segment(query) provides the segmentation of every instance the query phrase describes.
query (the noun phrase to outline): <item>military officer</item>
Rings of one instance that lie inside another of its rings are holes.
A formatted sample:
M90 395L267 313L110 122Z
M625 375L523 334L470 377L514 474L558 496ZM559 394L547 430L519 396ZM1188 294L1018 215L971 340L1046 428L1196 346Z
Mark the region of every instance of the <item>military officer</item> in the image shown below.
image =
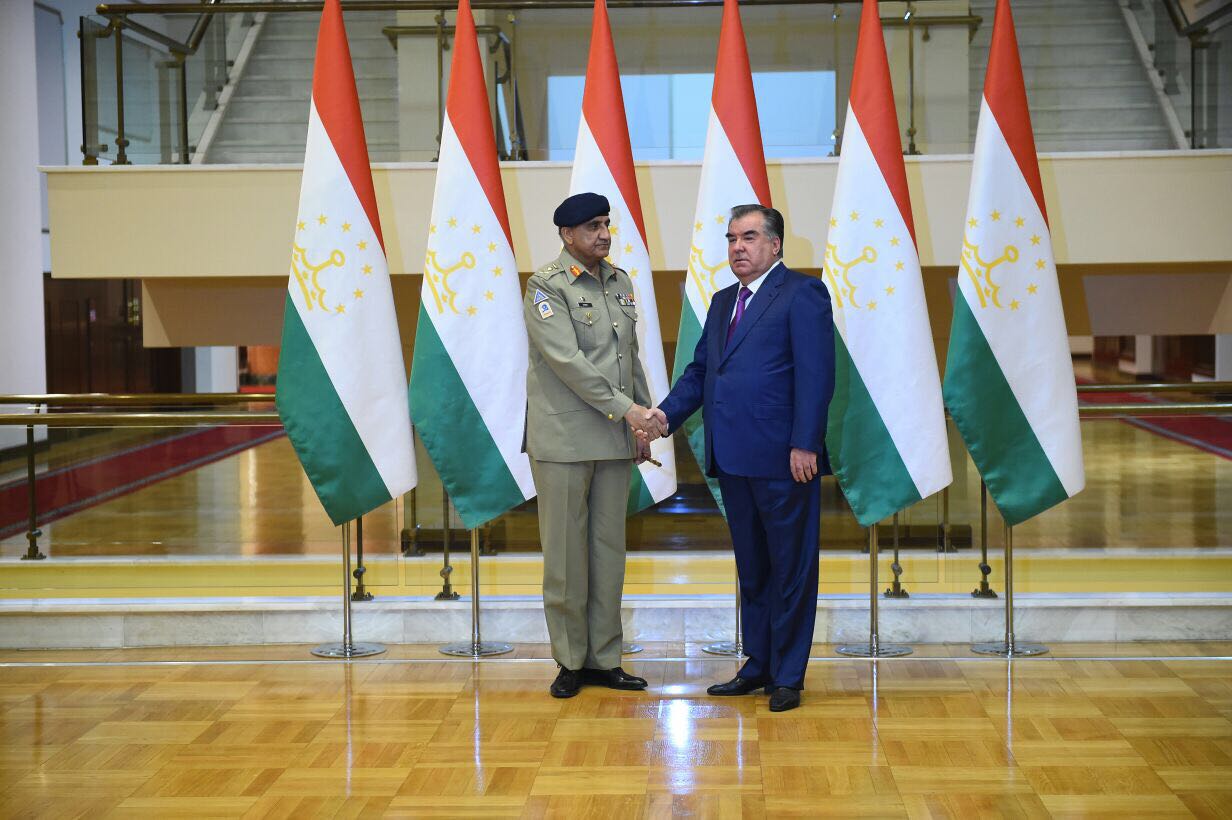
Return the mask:
M649 445L634 433L641 430L651 439L659 432L648 409L650 394L639 356L636 332L637 307L629 274L606 261L611 242L608 199L592 192L567 197L552 217L564 246L559 257L530 276L524 299L524 314L529 336L528 402L525 443L537 491L540 536L544 557L544 608L554 656L561 669L549 692L556 698L573 697L585 683L620 689L645 689L647 682L619 668L622 645L621 599L625 566L625 522L632 463L649 458Z

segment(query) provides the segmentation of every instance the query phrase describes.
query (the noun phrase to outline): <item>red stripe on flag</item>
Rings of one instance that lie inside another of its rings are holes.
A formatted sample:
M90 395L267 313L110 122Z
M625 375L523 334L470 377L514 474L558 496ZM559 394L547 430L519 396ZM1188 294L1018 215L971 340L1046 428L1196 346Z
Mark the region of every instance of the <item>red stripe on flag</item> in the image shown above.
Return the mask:
M996 9L984 90L984 97L1034 197L1046 223L1048 219L1044 199L1019 52L1009 0L998 0Z
M712 107L761 204L770 208L771 199L748 53L737 0L725 0L712 97Z
M850 104L889 189L899 208L903 220L915 244L916 238L898 128L893 91L878 9L877 0L864 0L850 94Z
M467 157L512 248L512 240L487 93L477 41L477 36L469 0L459 0L450 79L446 107L451 124Z
M645 246L647 241L643 215L633 162L618 65L605 0L595 0L590 51L582 106L583 116L603 156L636 225Z
M342 14L340 0L326 0L319 28L313 75L312 96L319 117L325 130L378 239L384 251L383 235L380 224L360 106Z

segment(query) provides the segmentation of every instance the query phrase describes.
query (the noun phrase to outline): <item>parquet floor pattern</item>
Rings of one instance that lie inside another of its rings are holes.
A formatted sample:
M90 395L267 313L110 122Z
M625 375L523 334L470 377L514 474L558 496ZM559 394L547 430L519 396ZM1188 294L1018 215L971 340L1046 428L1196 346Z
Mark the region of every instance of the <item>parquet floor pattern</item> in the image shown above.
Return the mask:
M922 647L916 659L873 662L834 659L830 648L817 646L809 671L803 707L790 713L770 714L764 696L724 699L705 696L705 685L733 674L734 661L696 658L627 660L625 667L650 679L649 692L627 693L591 688L564 702L547 696L555 665L533 657L475 663L438 660L433 647L397 648L384 661L310 662L300 647L0 654L0 817L545 817L775 817L828 815L883 817L1232 817L1232 661L1214 658L989 660L965 657L965 648ZM1150 649L1121 646L1054 649L1088 657L1138 655ZM1198 652L1227 654L1228 646L1205 646Z

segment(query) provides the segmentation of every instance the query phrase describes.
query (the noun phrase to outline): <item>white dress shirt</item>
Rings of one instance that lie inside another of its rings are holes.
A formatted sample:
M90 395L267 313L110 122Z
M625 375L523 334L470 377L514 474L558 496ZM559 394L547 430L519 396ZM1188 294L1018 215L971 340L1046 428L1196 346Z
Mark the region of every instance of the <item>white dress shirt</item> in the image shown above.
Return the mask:
M767 275L777 267L783 264L780 258L764 273L746 286L751 292L745 303L745 310L747 311L748 307L761 285L765 280ZM731 313L729 317L729 325L735 316L736 310L739 305L739 290Z

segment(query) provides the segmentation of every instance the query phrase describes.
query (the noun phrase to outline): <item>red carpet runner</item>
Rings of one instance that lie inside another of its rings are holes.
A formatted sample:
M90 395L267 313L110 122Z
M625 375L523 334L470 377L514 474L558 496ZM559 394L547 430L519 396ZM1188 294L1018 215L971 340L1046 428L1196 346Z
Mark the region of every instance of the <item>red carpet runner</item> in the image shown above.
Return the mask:
M282 428L229 426L219 426L179 433L159 440L76 464L50 470L37 476L38 522L40 526L79 511L208 464L285 435ZM26 530L28 523L28 492L27 481L23 478L0 487L0 539Z
M1212 416L1178 416L1172 417L1126 418L1122 420L1137 427L1216 455L1232 461L1232 419ZM1079 393L1080 404L1140 404L1147 405L1171 400L1146 394L1127 391L1112 393Z

